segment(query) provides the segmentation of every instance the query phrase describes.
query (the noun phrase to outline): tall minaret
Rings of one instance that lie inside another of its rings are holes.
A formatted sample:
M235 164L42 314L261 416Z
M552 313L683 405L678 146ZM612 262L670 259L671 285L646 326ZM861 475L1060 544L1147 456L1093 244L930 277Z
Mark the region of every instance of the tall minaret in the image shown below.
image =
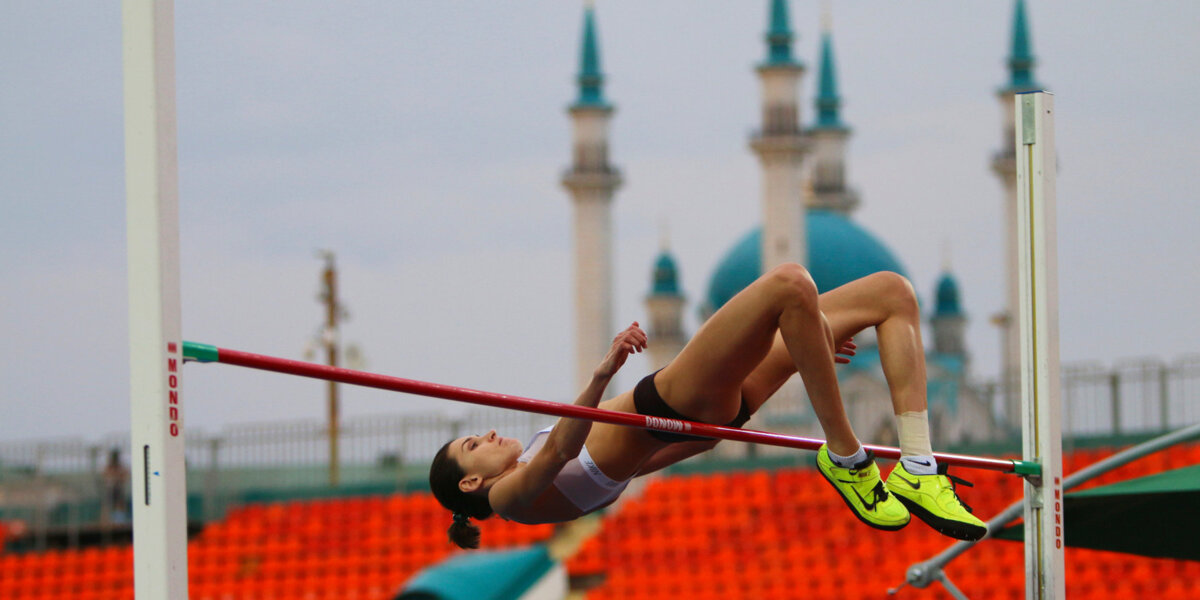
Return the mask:
M647 351L654 370L663 368L678 355L687 341L687 337L683 330L682 317L685 298L680 290L676 262L664 241L662 250L656 261L652 277L652 288L645 300L646 307L649 314L648 334L649 340Z
M803 65L792 57L791 44L793 38L788 19L786 0L772 0L769 30L766 35L769 55L757 68L762 84L763 101L761 129L753 135L750 144L763 166L763 196L762 271L786 262L807 263L807 246L802 187L802 162L807 150L807 143L801 132L798 101L798 83L804 71Z
M811 141L814 162L810 187L813 193L809 201L810 207L835 211L848 216L859 204L859 195L846 186L846 143L851 130L841 121L839 111L841 100L838 93L832 45L830 16L827 11L824 16L818 94L816 100L817 119L815 125L807 131Z
M593 8L589 6L585 9L579 78L579 97L569 108L573 126L573 163L562 177L562 183L572 196L574 208L574 267L576 330L576 380L579 388L586 386L595 367L605 355L615 332L612 325L613 287L611 204L614 192L621 182L620 172L608 163L608 122L614 109L604 98L603 85Z
M1033 72L1035 61L1031 52L1024 0L1016 0L1011 53L1008 62L1010 81L997 92L1002 112L1002 146L992 158L992 169L1000 179L1004 189L1006 303L1004 308L992 321L1001 327L1002 345L1001 377L1011 383L1005 404L1005 415L1010 423L1020 423L1019 396L1015 391L1017 374L1020 363L1020 329L1016 317L1019 300L1018 279L1017 223L1014 121L1014 94L1026 91L1044 89L1034 81Z

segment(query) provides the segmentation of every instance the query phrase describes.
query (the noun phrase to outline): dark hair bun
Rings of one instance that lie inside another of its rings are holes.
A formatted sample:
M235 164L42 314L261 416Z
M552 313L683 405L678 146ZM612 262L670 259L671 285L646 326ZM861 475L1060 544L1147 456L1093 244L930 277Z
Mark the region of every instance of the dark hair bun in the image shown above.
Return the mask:
M474 549L478 548L480 544L481 532L478 526L471 524L468 516L459 513L455 513L453 522L448 530L448 535L450 540L461 548L468 549Z

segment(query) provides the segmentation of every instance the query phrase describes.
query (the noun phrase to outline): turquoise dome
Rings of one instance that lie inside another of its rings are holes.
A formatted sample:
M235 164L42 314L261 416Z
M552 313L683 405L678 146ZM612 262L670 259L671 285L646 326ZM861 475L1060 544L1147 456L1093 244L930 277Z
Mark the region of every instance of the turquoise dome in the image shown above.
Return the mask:
M943 274L938 283L936 294L936 299L935 316L958 316L962 314L957 283L955 279L949 272Z
M664 250L657 259L653 273L652 286L651 295L667 295L676 296L680 295L678 281L678 270L675 262L672 256Z
M839 213L818 209L808 209L806 221L808 246L809 270L820 292L828 291L849 282L879 271L893 271L907 276L902 266L892 253L868 231ZM722 259L715 270L709 285L704 312L711 315L734 295L751 283L761 274L761 227L756 227L741 239Z

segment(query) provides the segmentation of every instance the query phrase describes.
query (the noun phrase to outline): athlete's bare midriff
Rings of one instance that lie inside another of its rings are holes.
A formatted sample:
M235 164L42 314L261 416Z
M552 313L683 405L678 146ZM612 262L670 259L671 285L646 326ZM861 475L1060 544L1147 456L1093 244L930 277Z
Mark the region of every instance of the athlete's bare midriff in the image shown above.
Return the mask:
M585 445L592 458L603 473L611 479L618 481L628 480L635 476L645 460L666 445L650 436L642 429L597 422L593 424L586 440ZM534 501L520 510L500 516L508 519L527 524L552 523L568 521L587 514L577 507L551 484ZM598 408L615 411L635 413L631 390L600 403Z

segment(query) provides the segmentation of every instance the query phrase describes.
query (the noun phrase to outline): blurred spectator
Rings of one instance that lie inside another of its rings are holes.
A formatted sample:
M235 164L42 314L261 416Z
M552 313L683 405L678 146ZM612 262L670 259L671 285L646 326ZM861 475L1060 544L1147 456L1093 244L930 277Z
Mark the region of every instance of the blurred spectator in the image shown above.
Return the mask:
M27 527L24 521L18 520L11 520L9 521L0 521L0 552L3 552L8 541L17 539L23 536L27 531Z
M129 472L120 461L120 449L114 448L110 451L108 462L102 474L103 484L103 490L101 520L105 523L127 523L129 519L129 509L128 488Z

